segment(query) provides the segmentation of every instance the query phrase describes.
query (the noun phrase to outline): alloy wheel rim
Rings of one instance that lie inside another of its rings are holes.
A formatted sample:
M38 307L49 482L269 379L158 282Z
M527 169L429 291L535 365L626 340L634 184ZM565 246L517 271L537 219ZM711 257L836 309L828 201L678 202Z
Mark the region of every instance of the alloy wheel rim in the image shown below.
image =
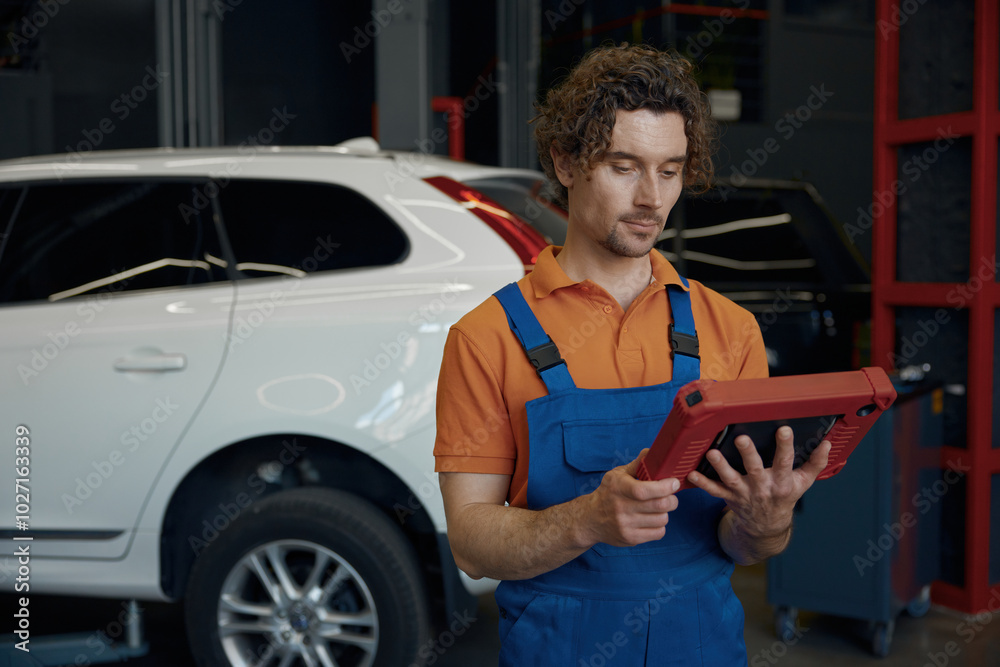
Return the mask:
M355 568L337 553L316 543L300 540L278 540L255 547L239 560L223 582L217 608L219 639L230 663L237 667L290 667L297 665L324 667L370 667L374 660L379 637L379 622L373 597L367 585Z

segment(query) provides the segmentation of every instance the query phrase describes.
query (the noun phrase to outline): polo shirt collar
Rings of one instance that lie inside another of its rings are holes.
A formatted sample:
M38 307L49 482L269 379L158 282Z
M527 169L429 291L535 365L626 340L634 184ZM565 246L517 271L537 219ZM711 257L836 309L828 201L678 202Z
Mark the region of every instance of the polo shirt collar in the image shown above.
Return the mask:
M655 281L662 285L675 285L680 287L685 291L689 291L689 287L683 283L679 274L673 266L659 251L654 249L650 254L652 266L652 274Z
M556 290L565 287L570 287L578 283L567 276L557 261L556 256L563 247L550 245L540 253L533 270L529 275L529 280L535 297L539 299L546 297ZM687 291L688 287L683 284L677 271L667 259L658 251L654 249L650 253L653 280L658 286L676 285Z

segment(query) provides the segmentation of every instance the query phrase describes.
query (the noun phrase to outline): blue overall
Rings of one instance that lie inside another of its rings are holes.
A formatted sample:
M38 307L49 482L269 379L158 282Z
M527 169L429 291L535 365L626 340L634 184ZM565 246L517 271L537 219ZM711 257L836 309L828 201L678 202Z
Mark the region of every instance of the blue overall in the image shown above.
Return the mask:
M501 666L579 667L665 665L722 667L747 664L743 632L743 610L729 583L734 563L721 549L716 530L725 504L697 488L678 492L679 508L670 513L664 539L627 548L600 543L561 567L528 580L502 581L495 593L500 615ZM689 293L678 286L668 286L668 297L674 321L669 336L673 356L673 381L643 388L577 389L559 353L525 301L516 283L495 293L507 313L508 322L547 387L548 394L526 404L529 433L528 507L537 511L596 490L608 469L630 462L655 439L679 388L701 375Z

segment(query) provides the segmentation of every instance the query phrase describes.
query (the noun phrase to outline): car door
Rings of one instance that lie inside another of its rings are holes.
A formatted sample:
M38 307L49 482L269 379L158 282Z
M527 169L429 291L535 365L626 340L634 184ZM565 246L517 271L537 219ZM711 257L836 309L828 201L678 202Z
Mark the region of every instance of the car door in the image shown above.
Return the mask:
M23 525L8 511L0 521L0 531L33 536L32 555L38 558L117 558L127 552L135 525L158 476L209 392L223 360L233 291L211 216L190 205L196 193L191 182L136 179L116 182L64 182L0 188L0 229L5 227L0 262L0 437L13 447L16 432L29 433L30 453L26 485L31 492ZM15 469L10 460L0 467L0 485L13 489Z

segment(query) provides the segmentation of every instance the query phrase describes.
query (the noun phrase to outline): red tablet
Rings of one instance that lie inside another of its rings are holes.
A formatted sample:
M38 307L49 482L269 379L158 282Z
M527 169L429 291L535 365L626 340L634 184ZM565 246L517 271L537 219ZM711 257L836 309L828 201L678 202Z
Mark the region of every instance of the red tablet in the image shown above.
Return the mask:
M771 467L776 447L775 436L779 426L788 425L794 430L795 468L801 466L824 439L832 443L828 464L817 479L826 479L840 471L851 453L879 416L895 399L896 391L884 370L875 366L855 371L728 381L697 380L687 384L676 395L672 409L638 470L637 478L645 480L675 477L681 481L681 488L692 488L686 477L693 469L715 480L719 477L704 455L711 448L719 449L734 469L745 474L744 464L733 440L745 433L751 437L766 467Z

